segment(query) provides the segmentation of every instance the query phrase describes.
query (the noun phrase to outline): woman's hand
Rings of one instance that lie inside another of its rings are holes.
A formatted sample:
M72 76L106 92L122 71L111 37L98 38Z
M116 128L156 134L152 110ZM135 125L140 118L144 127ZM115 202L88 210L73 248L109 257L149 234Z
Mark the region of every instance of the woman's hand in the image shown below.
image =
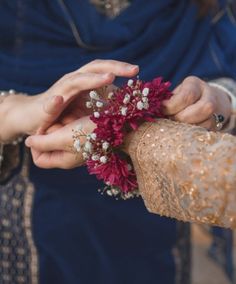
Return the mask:
M89 116L86 116L66 125L58 124L53 125L52 127L48 129L46 134L42 135L34 135L27 138L25 142L26 146L30 147L33 159L34 164L38 167L47 169L50 168L55 168L70 169L82 165L84 160L81 152L76 152L73 146L73 134L72 129L76 129L76 126L81 125L83 133L88 134L92 132L96 125L90 120ZM81 136L80 142L83 143L86 141L86 137Z
M196 77L190 76L185 79L173 92L174 94L170 100L164 101L165 113L170 116L174 120L187 123L194 124L198 125L210 130L216 130L216 125L215 120L213 116L214 113L223 115L226 123L231 113L231 104L230 99L227 94L220 90L214 87L209 86L207 83Z
M89 90L106 86L112 84L116 76L131 77L135 76L139 70L138 66L132 65L127 63L111 60L96 60L79 69L64 76L45 92L36 96L14 95L7 98L1 106L0 115L4 120L0 128L1 138L7 140L16 135L42 133L56 121L65 121L68 123L85 114L84 103Z

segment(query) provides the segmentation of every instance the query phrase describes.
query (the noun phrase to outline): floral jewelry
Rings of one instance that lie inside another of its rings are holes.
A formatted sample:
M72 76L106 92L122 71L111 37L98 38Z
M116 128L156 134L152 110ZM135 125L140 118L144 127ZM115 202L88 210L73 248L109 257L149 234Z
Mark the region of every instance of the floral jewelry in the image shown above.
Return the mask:
M108 94L108 99L105 103L96 91L90 91L90 99L86 104L87 108L93 109L93 114L90 118L96 125L94 131L86 136L86 141L82 146L79 139L86 134L81 132L81 126L73 131L74 147L78 152L82 151L82 154L85 160L90 174L95 174L98 179L104 181L106 185L103 191L110 195L119 196L124 199L130 198L138 195L138 186L136 176L130 158L120 150L124 140L125 136L129 131L136 130L141 123L145 121L154 121L155 118L165 118L162 109L162 101L170 98L172 94L169 89L170 83L164 81L159 77L150 82L144 82L140 80L129 80L126 85Z

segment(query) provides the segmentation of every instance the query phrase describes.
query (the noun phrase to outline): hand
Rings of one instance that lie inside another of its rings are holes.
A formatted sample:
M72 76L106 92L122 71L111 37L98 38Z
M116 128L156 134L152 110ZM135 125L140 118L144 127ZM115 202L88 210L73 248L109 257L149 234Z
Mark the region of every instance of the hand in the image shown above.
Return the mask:
M174 120L187 123L194 124L201 126L209 130L215 130L216 125L214 120L213 113L220 114L224 116L226 123L231 113L231 104L230 99L227 94L220 90L214 87L209 86L207 83L196 77L190 76L185 79L173 92L174 94L171 99L163 102L165 110L165 114L169 115Z
M4 109L1 115L4 119L4 125L1 126L1 133L7 133L5 140L9 140L9 136L13 136L24 134L29 134L42 133L55 122L70 122L85 114L84 103L89 90L106 86L112 84L116 76L132 77L136 75L139 70L137 66L122 62L111 60L96 60L71 73L67 74L54 84L50 89L43 93L32 97L21 95L9 96L4 104Z
M31 151L34 164L39 167L47 169L50 168L55 168L70 169L82 165L84 161L81 152L75 152L75 149L73 149L73 140L72 136L73 134L72 129L75 129L78 124L82 125L82 131L87 134L92 132L95 127L95 125L88 116L86 116L66 125L62 125L56 124L47 130L47 133L43 135L36 135L28 137L25 142L26 146L31 147ZM86 141L86 137L81 137L80 142L83 143Z

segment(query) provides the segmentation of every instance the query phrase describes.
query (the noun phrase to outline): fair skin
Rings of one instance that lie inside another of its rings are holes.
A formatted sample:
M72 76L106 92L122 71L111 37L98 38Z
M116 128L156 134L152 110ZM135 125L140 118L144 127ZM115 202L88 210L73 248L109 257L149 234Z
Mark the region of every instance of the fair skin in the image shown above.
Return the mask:
M229 117L231 110L231 103L226 93L223 93L222 91L210 86L205 82L196 77L190 76L185 79L182 83L173 90L174 94L171 99L163 102L164 112L174 120L187 123L195 124L211 130L215 130L215 122L213 118L213 113L222 114L225 118L226 122ZM73 139L72 138L72 129L76 127L76 125L81 124L83 125L83 131L86 133L91 133L95 126L90 120L88 116L83 117L65 124L54 124L46 131L45 135L35 135L27 138L26 145L31 148L34 163L41 168L59 168L68 169L76 167L82 163L82 159L81 155L75 155L72 150Z
M86 115L84 104L88 91L92 89L96 89L107 85L111 85L116 76L131 77L135 76L139 71L138 66L132 65L127 63L109 60L96 60L79 69L64 76L45 92L31 97L22 94L12 95L5 98L4 102L0 104L0 139L3 143L9 141L20 135L30 135L44 133L50 126L54 125L54 129L57 124L62 125L67 124L81 116Z

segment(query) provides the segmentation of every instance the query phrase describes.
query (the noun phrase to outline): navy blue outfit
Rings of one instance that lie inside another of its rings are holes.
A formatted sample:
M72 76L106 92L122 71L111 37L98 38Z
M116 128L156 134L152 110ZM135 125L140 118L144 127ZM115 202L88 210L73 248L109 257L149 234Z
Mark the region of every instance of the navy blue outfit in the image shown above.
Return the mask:
M96 58L122 60L140 65L140 78L147 80L159 75L172 82L174 87L189 75L195 75L205 79L211 79L221 77L236 77L236 36L236 26L230 17L225 13L217 23L213 24L211 15L198 19L197 7L186 0L171 0L151 1L135 0L119 15L112 19L101 13L88 0L65 0L69 16L64 12L57 0L1 0L0 5L0 89L13 89L33 95L44 91L63 75L74 70ZM176 221L148 213L141 199L125 201L117 201L105 196L101 196L96 190L101 186L94 177L89 176L85 167L67 171L61 170L43 170L31 165L30 178L36 189L32 214L33 234L39 258L39 281L43 284L114 284L147 283L174 284L176 275L176 268L172 251L177 239ZM83 42L95 48L83 48L76 42L69 23L72 19Z

